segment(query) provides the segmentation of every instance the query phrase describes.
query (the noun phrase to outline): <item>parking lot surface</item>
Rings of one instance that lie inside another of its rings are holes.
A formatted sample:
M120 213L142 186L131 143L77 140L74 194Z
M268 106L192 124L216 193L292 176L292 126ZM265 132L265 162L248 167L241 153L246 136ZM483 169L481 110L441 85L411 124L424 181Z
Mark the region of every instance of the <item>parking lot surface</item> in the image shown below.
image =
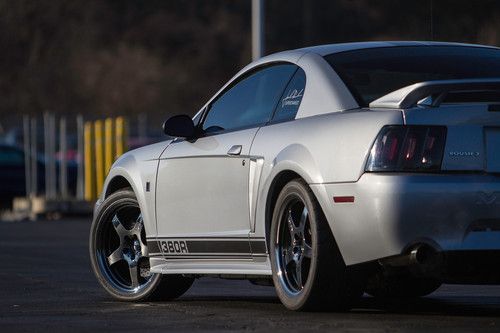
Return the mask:
M350 313L297 313L286 310L279 302L272 287L255 286L246 281L235 281L204 278L197 280L189 292L176 301L166 302L134 303L117 302L110 298L97 283L90 268L87 246L90 220L79 218L54 221L20 222L0 222L0 261L2 266L0 270L0 327L2 332L23 331L63 331L68 332L91 331L111 332L118 331L221 331L287 331L384 332L468 332L472 331L493 332L500 331L500 286L444 286L428 297L410 302L396 302L384 303L365 296Z

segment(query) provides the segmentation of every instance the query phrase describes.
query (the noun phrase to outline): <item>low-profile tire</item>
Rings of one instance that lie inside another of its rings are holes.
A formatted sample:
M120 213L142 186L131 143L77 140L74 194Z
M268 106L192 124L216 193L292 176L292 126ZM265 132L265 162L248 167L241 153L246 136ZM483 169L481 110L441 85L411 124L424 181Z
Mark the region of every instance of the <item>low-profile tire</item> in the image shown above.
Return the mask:
M141 211L133 191L126 189L115 192L109 196L99 207L94 217L90 232L89 246L91 263L92 268L99 282L110 295L121 301L140 301L162 299L166 300L177 298L187 291L193 283L193 279L179 275L150 274L150 268L147 245Z
M409 274L390 276L384 275L383 272L379 272L368 281L366 289L366 293L377 298L415 298L422 297L430 294L437 290L442 285L442 281L432 278L420 278L412 276Z
M350 309L354 302L362 295L363 286L358 276L354 276L346 266L324 215L309 186L302 179L296 179L286 184L279 195L274 208L271 225L269 245L273 275L273 279L277 294L284 305L290 310L311 311L327 310L342 311Z

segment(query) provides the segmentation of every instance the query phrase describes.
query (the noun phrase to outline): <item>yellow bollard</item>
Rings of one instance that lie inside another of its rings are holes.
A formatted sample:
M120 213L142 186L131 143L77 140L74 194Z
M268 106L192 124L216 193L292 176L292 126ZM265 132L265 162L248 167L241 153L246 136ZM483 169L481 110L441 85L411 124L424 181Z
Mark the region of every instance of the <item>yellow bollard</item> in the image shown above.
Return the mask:
M104 163L103 138L103 125L101 120L94 121L94 128L95 150L95 158L96 180L96 195L99 196L102 190L105 176Z
M94 184L95 184L94 179L94 167L92 155L93 148L92 141L92 123L87 121L84 125L84 187L84 199L87 201L91 201L95 198L94 193L95 193Z
M108 117L105 121L104 126L104 133L105 141L104 139L105 144L104 149L105 174L108 174L111 168L112 164L114 160L114 156L113 123L113 119L109 118Z
M115 159L116 159L124 153L127 148L127 139L126 123L124 117L117 117L115 121Z

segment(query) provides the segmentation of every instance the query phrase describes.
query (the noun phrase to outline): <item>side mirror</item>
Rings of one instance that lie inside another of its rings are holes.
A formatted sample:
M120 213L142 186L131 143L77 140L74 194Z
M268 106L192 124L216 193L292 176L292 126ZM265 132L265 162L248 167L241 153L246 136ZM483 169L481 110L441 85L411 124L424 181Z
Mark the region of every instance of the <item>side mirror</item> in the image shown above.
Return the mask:
M195 133L195 126L190 116L184 115L177 115L172 117L165 121L163 125L163 129L164 133L168 135L173 137L190 138L194 137Z

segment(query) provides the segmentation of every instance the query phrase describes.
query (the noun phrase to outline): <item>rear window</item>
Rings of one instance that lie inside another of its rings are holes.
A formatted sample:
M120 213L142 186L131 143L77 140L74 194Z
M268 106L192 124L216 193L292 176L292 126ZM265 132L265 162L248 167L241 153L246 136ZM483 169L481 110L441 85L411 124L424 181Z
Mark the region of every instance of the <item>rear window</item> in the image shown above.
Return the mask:
M367 106L371 102L395 90L419 82L437 80L500 77L500 50L490 48L457 46L406 46L365 49L336 53L325 56L326 61L331 65L345 83L361 106Z

